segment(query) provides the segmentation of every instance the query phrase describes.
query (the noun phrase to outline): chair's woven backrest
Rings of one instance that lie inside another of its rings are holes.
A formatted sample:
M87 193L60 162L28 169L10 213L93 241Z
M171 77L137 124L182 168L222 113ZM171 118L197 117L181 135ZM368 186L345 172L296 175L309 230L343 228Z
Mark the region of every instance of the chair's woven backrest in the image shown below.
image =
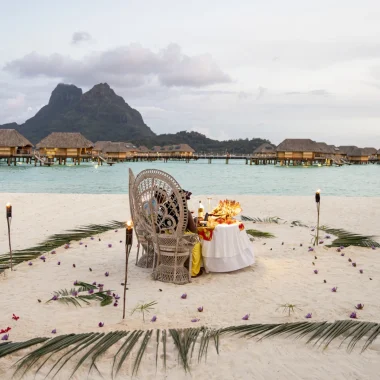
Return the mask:
M131 218L135 226L136 224L137 226L137 216L135 211L135 207L134 202L135 204L133 197L133 185L135 181L135 176L132 170L129 167L129 198L130 212Z
M178 237L184 234L187 224L187 204L185 195L180 186L174 178L167 173L159 170L149 169L141 172L137 175L133 185L133 195L134 209L138 216L140 227L148 231L153 235L164 233L174 235Z

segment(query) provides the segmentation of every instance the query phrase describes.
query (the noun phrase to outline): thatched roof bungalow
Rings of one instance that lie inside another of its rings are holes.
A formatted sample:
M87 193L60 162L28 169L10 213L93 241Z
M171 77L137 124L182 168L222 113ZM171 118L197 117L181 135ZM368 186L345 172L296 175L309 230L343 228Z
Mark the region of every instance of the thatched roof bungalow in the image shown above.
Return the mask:
M11 157L19 155L25 156L33 154L32 153L33 144L27 139L17 131L14 129L0 129L0 157Z
M347 157L350 162L359 163L368 163L370 155L368 149L364 148L354 148L348 152Z
M253 158L254 158L275 159L277 155L276 150L276 146L272 144L268 143L263 143L257 148L253 151Z
M157 154L163 157L188 157L192 156L195 151L187 144L179 144L177 145L170 145L159 147L161 146L154 146L152 149L152 153Z
M109 142L102 147L102 152L110 159L122 160L135 155L139 152L138 148L132 144L123 142Z
M92 150L94 145L91 141L87 140L83 135L79 133L59 132L53 132L37 144L38 149L40 154L46 156L50 158L78 158L84 157L88 158L92 154Z
M380 160L380 148L377 152L377 159Z
M281 143L279 144L276 150L277 152L277 158L281 161L285 160L294 161L312 161L320 158L323 153L322 147L316 142L310 139L286 139Z
M356 146L340 146L338 147L340 152L341 157L347 157L347 156L352 150L357 149L359 148Z
M97 141L94 145L92 152L94 156L96 156L102 153L103 149L107 144L111 143L111 141Z
M377 154L377 149L372 147L367 147L363 148L363 152L366 156L367 154L369 158L375 158Z

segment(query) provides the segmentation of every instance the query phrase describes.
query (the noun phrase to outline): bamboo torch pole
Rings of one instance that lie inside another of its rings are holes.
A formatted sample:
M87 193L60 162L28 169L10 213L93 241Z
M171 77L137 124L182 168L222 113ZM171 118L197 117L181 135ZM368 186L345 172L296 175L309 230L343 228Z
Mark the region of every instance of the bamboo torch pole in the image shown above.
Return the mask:
M11 243L11 238L10 229L12 217L12 205L9 203L7 203L6 206L6 214L8 229L8 236L10 255L10 266L12 272L13 270L13 259Z
M129 220L126 224L126 231L125 250L126 254L125 273L124 287L123 300L123 317L121 318L125 319L126 299L126 292L128 277L128 268L129 256L131 249L133 241L133 222Z
M318 189L315 194L315 198L317 209L317 225L316 240L316 244L318 247L319 243L319 233L320 215L320 192L322 192Z

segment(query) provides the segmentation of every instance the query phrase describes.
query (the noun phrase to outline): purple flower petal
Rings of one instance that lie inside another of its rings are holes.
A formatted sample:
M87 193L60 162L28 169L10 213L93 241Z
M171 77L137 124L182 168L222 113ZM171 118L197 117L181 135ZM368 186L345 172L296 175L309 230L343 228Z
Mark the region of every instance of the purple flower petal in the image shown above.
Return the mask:
M352 266L355 267L356 267L356 263L354 262L352 262Z
M56 251L54 250L50 252L52 253L50 254L56 254Z
M312 313L309 313L304 317L308 319L311 318L312 318Z
M92 240L94 240L94 237L89 238Z
M2 339L0 340L7 341L9 337L9 334L6 334L2 336L4 337L0 338Z
M316 268L314 271L314 274L318 274L318 270Z
M99 282L98 287L101 288L99 287L104 287L104 284L100 284Z
M370 247L374 250L377 248L374 246Z
M186 299L187 298L187 294L185 293L181 295L181 299Z
M344 246L340 246L340 248L342 251L345 247Z
M118 302L117 301L112 305L115 307L119 306L118 305Z
M341 249L339 248L336 249L337 252L341 252Z
M62 262L58 261L57 265L61 265L61 263Z
M314 248L310 247L308 250L308 252L310 252L314 251Z
M324 242L322 239L320 242L319 240L319 244L323 244Z
M337 292L337 288L339 287L334 287L330 290L333 292Z
M156 322L157 318L156 316L153 316L151 320L151 322Z
M119 230L115 230L115 233L119 232L117 231Z
M70 247L69 243L68 245L67 243L64 247L64 249L69 249Z
M111 291L109 290L107 290L106 294L109 296L111 296Z
M83 245L83 242L79 242L79 245Z
M88 293L91 294L95 293L94 292L94 289L89 289Z
M42 260L46 260L46 257L45 256L41 256L40 259Z
M200 319L195 318L190 321L192 322L198 322Z
M345 256L345 253L341 253L341 256Z
M29 262L28 264L29 266L33 265L32 262Z
M112 246L112 244L108 244L108 247L111 248Z
M76 286L78 285L78 281L76 279L75 282L74 281L73 285Z
M363 273L363 269L360 269L359 271L362 275Z
M117 301L118 300L120 299L120 296L116 294L114 297Z
M109 272L105 272L105 276L108 277L109 276Z
M199 311L197 312L203 312L204 309L202 305L200 308L199 306L197 310Z
M247 314L241 319L244 320L248 320L249 318L249 314Z
M56 332L56 329L53 329L51 332L52 334L56 334L57 330Z
M355 319L357 319L357 313L356 312L352 312L350 315L350 318Z
M98 284L94 281L94 282L91 284L95 286L96 285Z
M104 326L104 322L99 322L98 325L99 327L103 327Z
M57 294L56 296L55 294L52 298L53 301L56 301L58 298Z
M358 303L360 304L358 304L354 307L359 310L362 310L364 308L364 304Z

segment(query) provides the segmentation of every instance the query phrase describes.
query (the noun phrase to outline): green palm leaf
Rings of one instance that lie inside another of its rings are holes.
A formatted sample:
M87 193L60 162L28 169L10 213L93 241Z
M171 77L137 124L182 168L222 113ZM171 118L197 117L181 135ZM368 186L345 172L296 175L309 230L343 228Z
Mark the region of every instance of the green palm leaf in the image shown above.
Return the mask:
M246 230L246 233L252 236L252 237L263 238L273 238L276 236L271 233L262 231L261 231L254 229L250 229Z
M125 222L116 221L112 221L106 224L91 224L87 226L79 227L75 229L69 230L65 233L52 235L43 242L34 247L21 250L13 251L13 264L15 265L25 261L33 260L34 259L45 253L60 247L72 241L78 241L97 235L101 234L110 230L125 227ZM8 253L0 255L0 272L10 267L10 254Z
M282 219L278 217L266 217L262 219L258 217L252 217L241 215L241 220L244 221L249 221L255 223L272 223L279 224Z
M329 234L333 235L337 237L328 247L338 247L342 246L346 247L351 246L370 247L374 246L375 247L380 247L380 244L375 240L377 236L367 235L363 235L355 233L352 233L343 229L337 229L326 226L322 226L319 228Z

